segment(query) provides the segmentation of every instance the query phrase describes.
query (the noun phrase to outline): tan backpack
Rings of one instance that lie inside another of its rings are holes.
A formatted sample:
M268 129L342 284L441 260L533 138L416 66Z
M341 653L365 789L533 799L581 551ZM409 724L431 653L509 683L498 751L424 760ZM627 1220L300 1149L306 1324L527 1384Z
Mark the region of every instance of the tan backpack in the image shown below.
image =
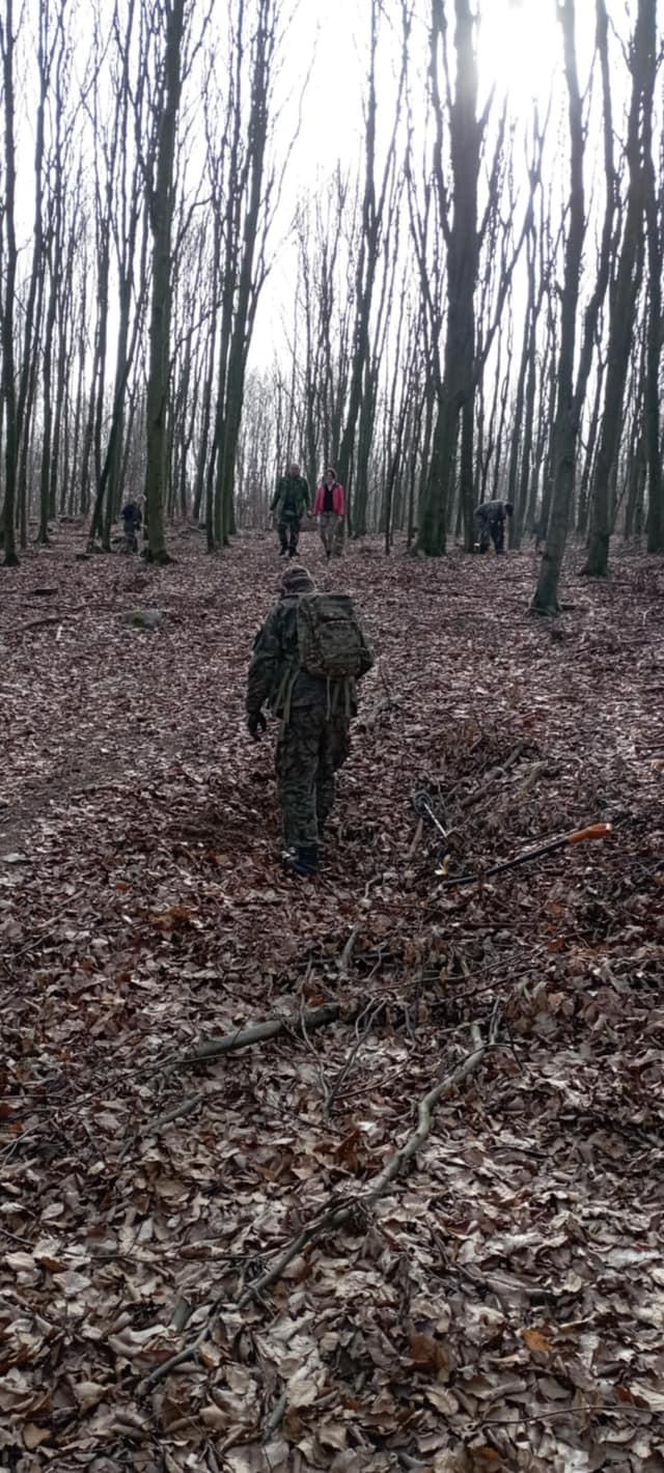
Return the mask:
M299 596L297 609L298 664L301 671L330 680L359 680L372 668L373 658L365 634L350 597L344 594L313 592Z

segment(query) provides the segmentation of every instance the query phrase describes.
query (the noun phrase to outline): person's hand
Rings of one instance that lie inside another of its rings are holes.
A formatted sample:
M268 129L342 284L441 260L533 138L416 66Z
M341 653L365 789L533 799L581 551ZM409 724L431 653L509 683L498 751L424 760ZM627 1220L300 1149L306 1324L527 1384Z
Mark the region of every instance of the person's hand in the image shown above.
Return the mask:
M267 722L265 716L262 711L258 712L249 716L247 720L247 725L249 733L254 741L259 740L261 735L267 730Z

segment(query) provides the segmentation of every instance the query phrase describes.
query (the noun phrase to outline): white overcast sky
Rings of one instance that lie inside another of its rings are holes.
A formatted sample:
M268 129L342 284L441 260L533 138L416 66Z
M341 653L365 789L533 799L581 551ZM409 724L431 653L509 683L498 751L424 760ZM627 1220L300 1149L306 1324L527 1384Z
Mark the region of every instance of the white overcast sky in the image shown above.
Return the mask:
M302 0L290 28L283 77L290 87L310 73L302 110L302 119L274 232L274 260L257 318L251 362L265 366L279 350L284 314L289 315L294 279L294 258L285 241L297 198L318 188L332 173L339 159L344 166L357 166L363 150L362 100L368 45L370 0ZM545 106L555 73L560 74L562 54L561 30L556 18L556 0L481 0L479 55L482 93L492 86L510 91L514 112L528 112L535 97ZM379 129L389 130L393 117L394 51L385 46L378 74ZM595 18L595 0L577 0L577 29L582 82L592 50ZM425 51L432 0L417 0L412 51ZM610 9L623 11L625 0L610 0ZM425 81L419 91L422 114L425 107Z

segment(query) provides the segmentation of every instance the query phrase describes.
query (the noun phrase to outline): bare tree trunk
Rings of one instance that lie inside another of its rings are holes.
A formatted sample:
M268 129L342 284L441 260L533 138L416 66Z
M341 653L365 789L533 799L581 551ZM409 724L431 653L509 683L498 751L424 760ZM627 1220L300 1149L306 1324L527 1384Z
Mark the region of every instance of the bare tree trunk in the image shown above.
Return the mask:
M370 366L371 348L371 319L376 273L384 227L390 229L390 211L393 205L394 163L400 104L405 81L410 23L409 12L404 7L402 60L393 124L380 181L376 183L376 151L378 98L376 76L379 22L382 8L379 0L370 0L370 42L365 123L366 127L362 211L362 226L358 252L355 285L356 305L348 402L337 462L338 479L349 489L351 482L351 468L353 464L357 426L362 407L363 386L373 387L373 374ZM355 476L357 507L353 504L352 523L354 536L366 532L368 456L365 449L371 438L373 423L372 407L368 404L365 408L362 430L365 461L360 474ZM351 496L348 500L349 527L351 514Z
M13 0L5 0L5 22L0 15L0 48L2 64L4 96L5 152L5 180L4 203L5 227L7 240L4 293L2 307L2 386L5 420L5 492L3 522L5 555L4 566L16 566L18 562L15 539L15 512L17 457L18 450L14 350L14 316L17 251L15 223L15 196L16 172L14 123L15 118L14 69L14 27Z
M643 149L646 229L648 249L649 305L644 404L646 449L648 469L648 552L664 553L664 478L662 468L660 365L664 332L664 319L662 311L663 238L664 234L664 188L660 158L659 180L660 184L659 209L653 156L652 131L654 93L658 62L657 51L657 0L644 0L644 145Z
M565 251L565 265L562 297L557 409L553 435L553 496L547 538L532 606L536 613L549 614L558 612L558 588L568 529L572 500L578 425L578 415L574 391L574 363L576 327L585 226L585 209L583 167L585 141L582 103L579 88L575 40L575 0L563 0L559 12L563 30L570 138L570 186L568 230Z
M233 493L236 457L240 430L247 357L257 300L257 286L255 274L255 256L258 243L260 214L263 197L265 156L268 138L270 73L276 39L277 14L274 0L261 0L255 40L249 132L251 143L248 202L244 225L234 322L229 351L224 414L224 427L220 458L220 481L218 493L222 511L221 540L224 544L235 530Z
M604 577L608 572L609 544L612 524L611 509L611 488L621 439L623 402L633 335L644 205L641 157L641 123L647 72L647 9L653 10L654 0L638 0L638 10L632 49L632 93L628 125L627 154L629 177L626 216L611 307L602 421L594 469L591 498L591 532L585 574Z
M600 342L598 340L597 366L595 390L589 423L587 444L585 450L583 469L580 482L577 512L576 529L578 536L585 536L588 528L589 497L595 461L600 419L600 412L606 367L606 359L601 352Z
M40 515L37 541L42 545L48 545L50 507L49 503L52 420L52 354L57 302L57 272L59 265L59 244L56 239L55 250L51 241L47 248L50 281L48 306L46 315L42 353L42 444L40 482Z
M152 243L152 289L149 336L149 361L146 404L147 433L145 490L149 560L162 564L170 561L165 544L163 513L167 456L167 414L169 398L171 302L171 244L174 195L174 168L176 131L182 79L181 71L185 24L185 0L165 0L165 26L163 64L163 83L155 104L157 132L156 166L154 182L148 185L148 204Z
M465 402L474 395L475 341L475 294L478 270L478 233L477 198L482 132L477 116L478 81L475 48L476 17L469 0L455 0L456 29L455 34L456 68L455 94L450 113L450 131L454 208L452 224L448 219L446 194L440 153L436 170L440 214L447 243L447 323L443 379L439 399L438 414L418 542L419 550L434 557L445 552L447 514L454 477L459 418ZM442 128L440 95L438 89L438 50L443 41L446 22L442 0L432 0L432 55L431 59L432 95L439 134ZM472 458L465 454L464 467L471 475L471 484L462 483L467 523L472 526Z

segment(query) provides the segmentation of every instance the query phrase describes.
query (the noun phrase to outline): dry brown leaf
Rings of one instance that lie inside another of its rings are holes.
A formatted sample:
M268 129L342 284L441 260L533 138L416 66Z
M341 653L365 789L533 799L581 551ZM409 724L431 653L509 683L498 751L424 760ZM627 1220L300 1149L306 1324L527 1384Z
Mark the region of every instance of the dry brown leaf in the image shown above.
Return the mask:
M22 1434L24 1445L29 1451L33 1451L43 1443L51 1439L52 1433L49 1428L41 1427L32 1422L27 1422L22 1429Z
M436 1372L449 1371L450 1365L450 1359L447 1347L430 1334L414 1332L409 1335L410 1352L413 1365L419 1368Z
M601 1459L637 1473L655 1458L664 1300L660 1276L663 1061L660 773L647 753L664 751L663 704L643 696L664 647L664 602L657 560L619 552L611 586L588 586L564 622L564 645L525 615L533 581L528 557L424 563L352 544L340 568L369 625L383 664L366 679L351 760L342 770L322 882L306 892L282 876L271 746L249 747L239 726L247 655L275 579L274 547L259 535L240 538L224 557L224 579L184 532L169 570L66 562L80 533L59 528L46 558L63 607L81 604L75 636L21 635L37 553L27 555L0 607L4 717L13 739L0 794L0 825L31 864L0 867L0 946L4 964L2 1089L4 1250L20 1256L0 1262L0 1409L6 1421L42 1428L55 1414L87 1413L57 1435L95 1473L188 1473L191 1462L268 1472L263 1436L283 1473L391 1473L395 1459L445 1473L473 1473L473 1439L502 1457L506 1473L585 1473ZM471 1020L486 1032L495 1000L503 1010L498 1041L472 1084L440 1103L429 1138L388 1198L301 1253L275 1287L238 1313L237 1297L326 1206L383 1165L416 1123L419 1098L467 1051ZM415 852L412 797L424 785L456 829L450 872L481 867L551 833L613 818L621 842L601 853L580 850L457 893L436 888L436 838L424 822ZM347 1018L307 1039L287 1035L185 1076L163 1070L164 1059L278 1011L290 1015L335 996ZM145 578L168 594L172 635L132 668L114 614L146 595L124 583ZM199 1356L155 1390L153 1418L131 1400L135 1384L209 1325ZM264 1429L290 1383L294 1400L274 1434ZM354 948L340 980L340 952L356 927ZM574 1411L574 1403L610 1407L610 1417ZM587 691L602 689L602 722ZM47 1461L48 1441L23 1460ZM341 1080L331 1115L324 1103Z
M522 1331L522 1337L524 1341L531 1353L547 1357L551 1355L553 1351L553 1346L551 1341L537 1329L533 1328L527 1328Z

